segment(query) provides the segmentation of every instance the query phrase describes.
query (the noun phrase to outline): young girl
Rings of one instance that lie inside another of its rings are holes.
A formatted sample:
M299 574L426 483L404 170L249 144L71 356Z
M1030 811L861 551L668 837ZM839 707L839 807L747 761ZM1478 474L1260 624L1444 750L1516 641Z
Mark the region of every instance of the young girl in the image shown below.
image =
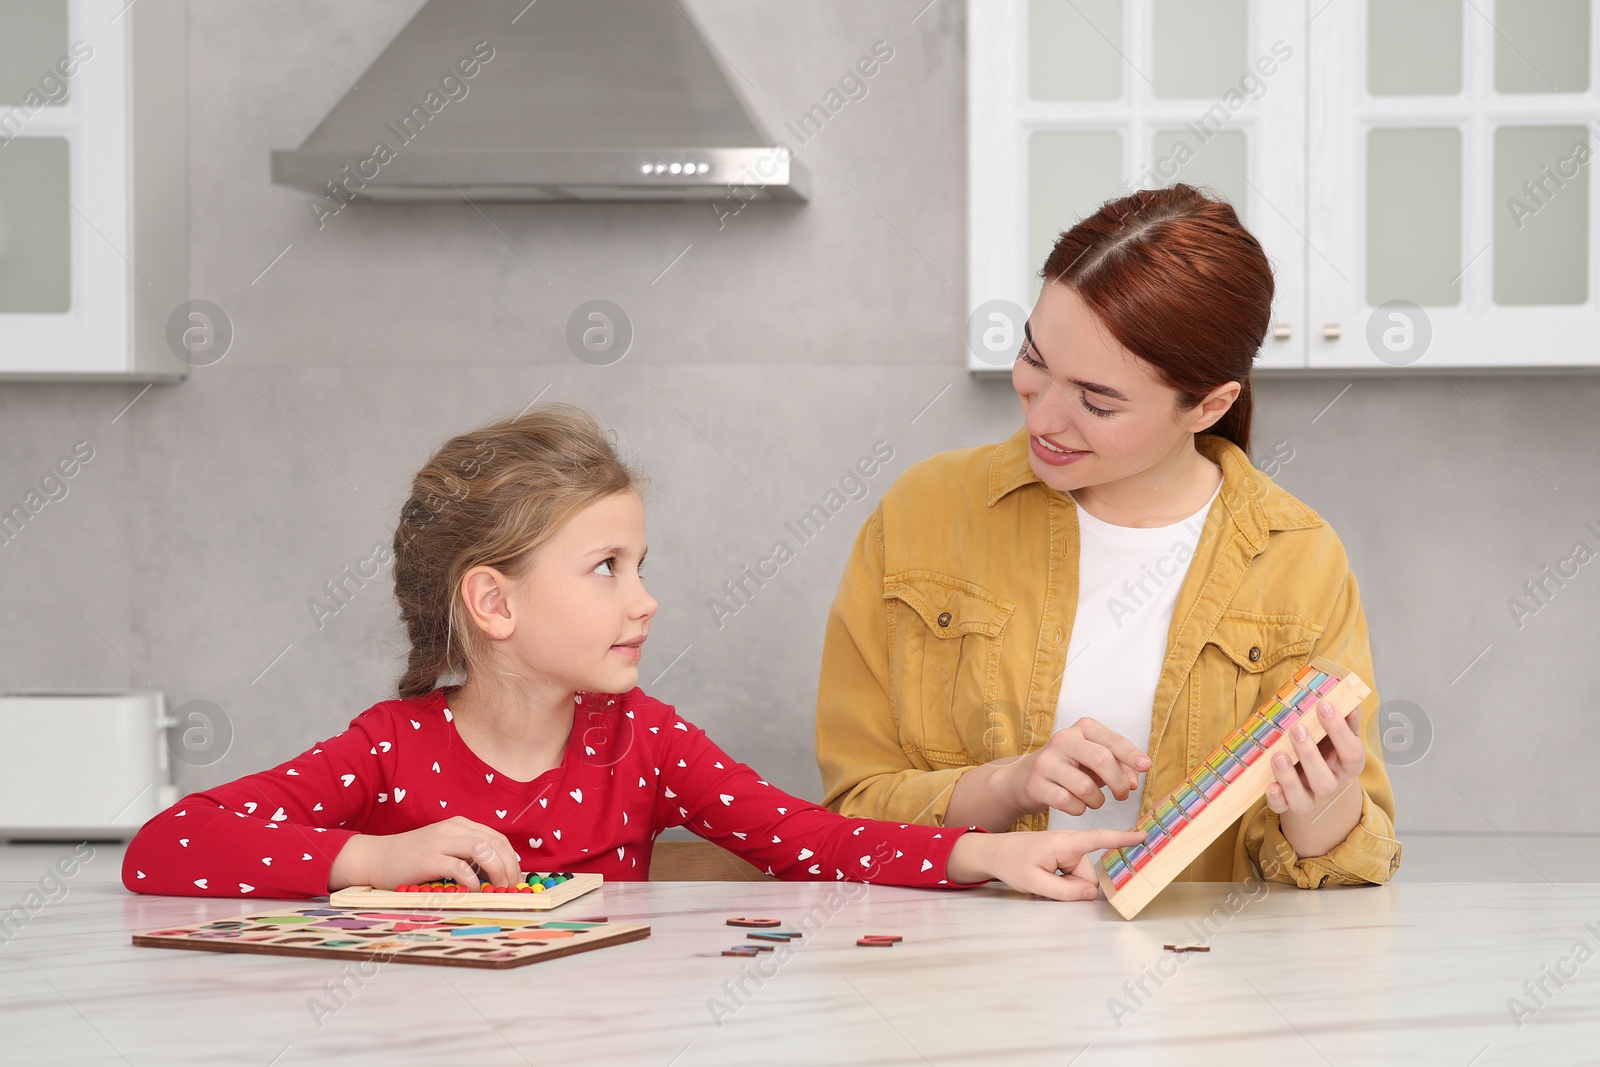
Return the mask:
M641 651L658 606L640 578L646 547L640 476L621 461L600 426L579 408L549 405L447 441L416 476L393 541L395 592L411 645L398 696L357 715L346 731L273 768L185 798L144 825L127 849L122 880L137 893L308 898L356 884L385 888L442 879L507 886L524 871L594 872L619 881L647 879L655 836L680 824L782 879L854 880L897 885L971 887L996 878L1019 890L1058 899L1091 899L1097 894L1089 853L1143 840L1136 832L1003 833L843 817L778 790L636 684ZM464 674L464 684L439 686L447 673Z

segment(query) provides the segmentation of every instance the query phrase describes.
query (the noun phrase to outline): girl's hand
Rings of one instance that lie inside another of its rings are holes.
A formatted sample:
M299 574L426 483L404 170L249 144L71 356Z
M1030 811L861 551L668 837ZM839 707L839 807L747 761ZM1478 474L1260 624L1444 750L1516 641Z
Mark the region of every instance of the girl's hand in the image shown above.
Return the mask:
M953 882L975 882L995 878L1016 890L1058 900L1093 900L1098 894L1097 878L1089 854L1100 850L1136 844L1145 840L1144 833L1096 829L1087 831L1044 831L991 834L964 832L954 846L948 859L946 877Z
M330 877L330 892L351 885L364 884L383 889L441 879L454 879L459 885L476 886L480 880L473 867L482 872L485 879L498 886L507 886L521 873L519 855L501 832L459 816L403 833L383 836L358 834L350 838L335 860Z
M1275 781L1267 787L1266 805L1282 817L1280 824L1291 846L1302 856L1320 856L1345 839L1360 817L1361 791L1357 781L1365 765L1365 749L1359 735L1361 710L1358 706L1347 718L1339 715L1331 703L1322 700L1316 708L1327 735L1320 743L1312 743L1305 728L1298 723L1290 729L1291 741L1299 760L1296 766L1283 753L1274 756L1272 769Z
M1053 807L1072 815L1082 815L1087 808L1100 808L1104 802L1103 790L1109 789L1118 800L1125 799L1138 784L1138 773L1148 770L1152 761L1128 739L1098 721L1084 717L1071 726L1055 732L1046 744L1013 765L1012 773L1020 797L1019 810L1025 814Z

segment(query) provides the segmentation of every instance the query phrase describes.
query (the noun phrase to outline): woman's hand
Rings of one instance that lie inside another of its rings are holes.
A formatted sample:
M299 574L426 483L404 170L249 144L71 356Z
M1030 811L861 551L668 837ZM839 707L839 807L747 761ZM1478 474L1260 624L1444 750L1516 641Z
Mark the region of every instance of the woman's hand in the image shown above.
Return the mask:
M1042 746L1008 768L1019 812L1028 813L1054 807L1071 815L1082 815L1087 808L1100 808L1104 802L1103 791L1109 789L1118 800L1125 799L1138 784L1138 774L1151 768L1151 759L1129 740L1098 721L1086 717L1057 732Z
M1365 765L1366 751L1359 735L1361 710L1358 706L1347 718L1339 715L1331 703L1322 700L1316 707L1327 736L1319 743L1312 743L1304 726L1298 723L1290 728L1291 743L1300 762L1295 766L1283 752L1273 758L1274 781L1267 787L1266 805L1279 815L1283 835L1298 855L1306 857L1323 855L1346 838L1360 818L1362 792L1358 780Z
M440 879L454 879L459 885L476 886L480 880L474 868L482 872L485 879L498 886L508 886L521 873L519 857L507 838L499 831L459 816L396 835L356 835L350 838L333 863L329 885L330 892L353 885L368 885L382 889Z
M1098 895L1097 878L1089 854L1100 850L1136 844L1145 840L1144 833L1095 829L1088 831L1041 831L992 834L968 832L962 834L953 847L947 863L946 876L950 881L968 883L995 878L1016 890L1058 900L1090 900Z

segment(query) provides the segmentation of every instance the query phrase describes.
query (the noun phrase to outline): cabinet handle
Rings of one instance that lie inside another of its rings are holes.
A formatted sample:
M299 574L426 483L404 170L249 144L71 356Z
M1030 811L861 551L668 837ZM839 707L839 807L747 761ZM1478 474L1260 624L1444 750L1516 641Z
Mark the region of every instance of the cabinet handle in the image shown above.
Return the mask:
M1338 340L1341 335L1341 329L1339 323L1328 323L1323 328L1323 336L1325 340L1331 341Z
M1282 341L1289 340L1291 336L1291 324L1280 322L1274 326L1272 333L1275 340Z

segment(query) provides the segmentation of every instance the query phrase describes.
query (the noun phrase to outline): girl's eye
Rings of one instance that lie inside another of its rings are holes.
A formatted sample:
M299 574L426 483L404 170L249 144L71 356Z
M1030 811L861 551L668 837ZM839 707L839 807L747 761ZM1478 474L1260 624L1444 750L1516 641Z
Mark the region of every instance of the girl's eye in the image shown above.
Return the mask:
M1095 416L1103 418L1112 416L1115 412L1114 409L1101 408L1089 403L1085 393L1081 398L1084 407Z
M1022 346L1019 350L1018 358L1025 363L1031 366L1042 368L1046 365L1042 362L1033 358L1028 354L1029 344L1025 340Z
M614 576L612 568L615 561L615 556L605 560L596 565L595 572L599 572L606 576Z

